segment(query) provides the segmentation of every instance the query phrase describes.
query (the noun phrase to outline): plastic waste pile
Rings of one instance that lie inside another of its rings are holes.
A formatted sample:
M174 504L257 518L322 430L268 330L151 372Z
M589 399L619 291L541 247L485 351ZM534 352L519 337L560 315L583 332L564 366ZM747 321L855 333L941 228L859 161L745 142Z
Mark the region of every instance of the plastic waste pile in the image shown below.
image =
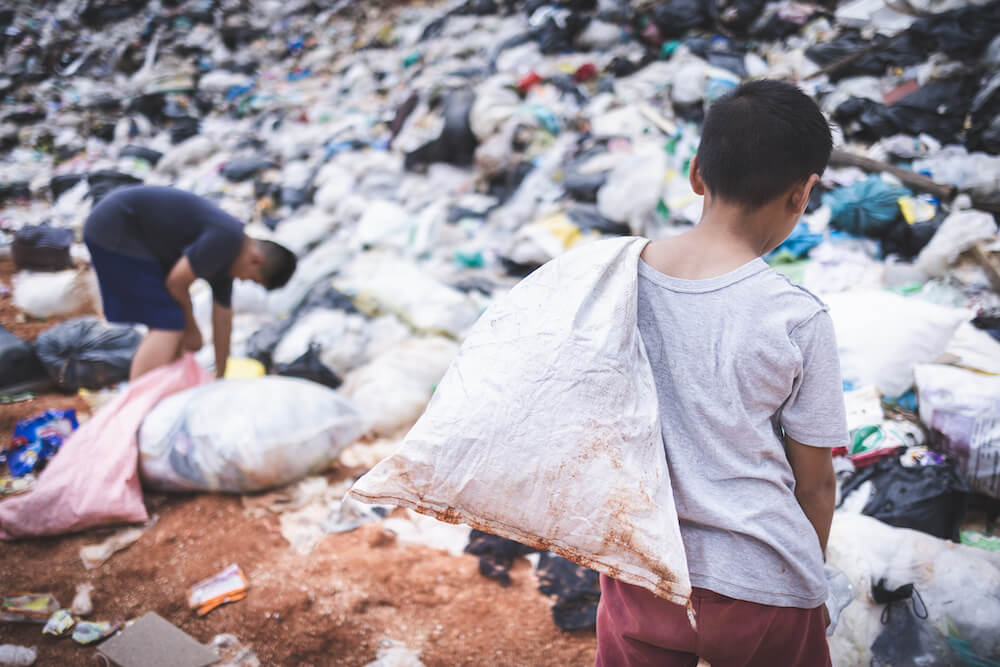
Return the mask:
M12 303L27 318L67 317L98 302L80 234L89 209L112 189L139 183L170 185L210 198L247 223L247 233L283 243L299 255L299 270L287 286L273 294L240 282L234 288L233 356L257 359L267 372L311 380L327 387L299 411L332 404L325 432L274 435L319 447L315 457L281 466L280 483L313 472L359 436L397 437L417 419L477 317L492 300L545 262L594 239L623 235L663 238L698 222L702 204L687 182L705 109L741 81L763 76L794 81L817 100L835 128L835 153L795 233L766 260L829 303L839 340L852 441L836 453L842 484L831 561L850 577L856 596L833 640L835 664L861 656L904 665L947 650L971 664L1000 656L982 629L1000 625L998 615L944 618L948 577L925 578L918 567L951 540L989 545L993 527L966 528L966 514L1000 499L1000 1L934 0L846 0L813 4L782 0L551 0L464 0L434 4L216 0L110 0L31 2L16 0L0 10L3 65L0 69L0 255L13 260ZM0 385L52 383L65 390L112 385L124 379L136 338L80 320L56 326L32 344L0 329ZM237 434L198 432L197 405L178 395L143 427L144 476L164 488L247 490L272 485L245 476L279 455L224 444L178 471L163 464L181 436L237 443ZM893 618L937 633L907 655L868 614L916 597L890 594L914 582L931 620L897 612ZM844 564L860 531L875 533L856 513L877 518L885 540L914 545L886 559ZM206 341L211 341L211 291L196 284L192 302ZM959 563L998 562L982 548L947 551ZM210 344L197 357L212 365ZM875 596L872 578L887 578ZM240 393L259 380L240 380Z

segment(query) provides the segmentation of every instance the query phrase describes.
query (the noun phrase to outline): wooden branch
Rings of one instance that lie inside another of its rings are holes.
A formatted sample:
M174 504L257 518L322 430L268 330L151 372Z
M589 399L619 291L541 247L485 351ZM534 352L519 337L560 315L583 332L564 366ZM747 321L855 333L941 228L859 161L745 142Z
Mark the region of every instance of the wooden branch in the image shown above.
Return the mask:
M981 242L973 245L969 252L973 259L982 267L994 289L998 293L1000 293L1000 259L996 258L991 251L988 250L986 243Z
M898 178L901 182L914 190L928 193L943 201L949 201L956 195L958 190L955 186L938 183L927 177L907 169L854 154L844 150L834 148L831 154L830 164L834 166L854 166L869 172L887 172Z

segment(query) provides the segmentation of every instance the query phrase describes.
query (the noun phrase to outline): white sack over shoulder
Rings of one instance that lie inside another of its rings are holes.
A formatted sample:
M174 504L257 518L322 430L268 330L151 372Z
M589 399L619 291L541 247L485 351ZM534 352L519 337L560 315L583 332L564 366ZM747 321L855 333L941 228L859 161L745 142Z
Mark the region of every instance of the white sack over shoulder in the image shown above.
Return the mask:
M486 311L472 329L427 408L398 451L359 480L350 493L363 502L402 505L447 522L462 523L541 549L551 550L578 563L681 604L689 602L690 583L659 424L657 395L652 372L637 326L637 262L646 239L620 238L583 245L542 266Z

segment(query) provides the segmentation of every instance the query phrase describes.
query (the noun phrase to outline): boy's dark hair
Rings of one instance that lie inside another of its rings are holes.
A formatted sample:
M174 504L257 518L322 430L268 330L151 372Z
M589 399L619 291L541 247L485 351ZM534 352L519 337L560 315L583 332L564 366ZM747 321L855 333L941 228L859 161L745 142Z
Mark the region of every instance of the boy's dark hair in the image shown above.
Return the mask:
M262 275L265 287L270 290L282 287L289 281L297 266L297 258L293 252L281 245L269 240L258 240L259 246L264 258L264 264L262 268Z
M812 174L823 174L832 150L831 128L814 101L795 86L784 82L766 79L746 82L714 103L708 110L697 155L699 173L708 190L720 199L749 208L760 208Z

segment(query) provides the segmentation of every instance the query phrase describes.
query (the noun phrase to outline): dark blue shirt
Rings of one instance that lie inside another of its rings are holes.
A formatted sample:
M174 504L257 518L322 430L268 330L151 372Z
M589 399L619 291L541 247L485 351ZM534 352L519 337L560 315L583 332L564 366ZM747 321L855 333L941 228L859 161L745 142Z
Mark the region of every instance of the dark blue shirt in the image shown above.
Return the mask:
M232 288L231 266L241 250L244 239L243 224L210 201L191 193L169 187L149 186L122 187L107 195L94 207L84 227L85 240L104 249L130 256L156 260L167 275L183 255L187 257L196 276L209 282L212 288L214 301L230 308Z

